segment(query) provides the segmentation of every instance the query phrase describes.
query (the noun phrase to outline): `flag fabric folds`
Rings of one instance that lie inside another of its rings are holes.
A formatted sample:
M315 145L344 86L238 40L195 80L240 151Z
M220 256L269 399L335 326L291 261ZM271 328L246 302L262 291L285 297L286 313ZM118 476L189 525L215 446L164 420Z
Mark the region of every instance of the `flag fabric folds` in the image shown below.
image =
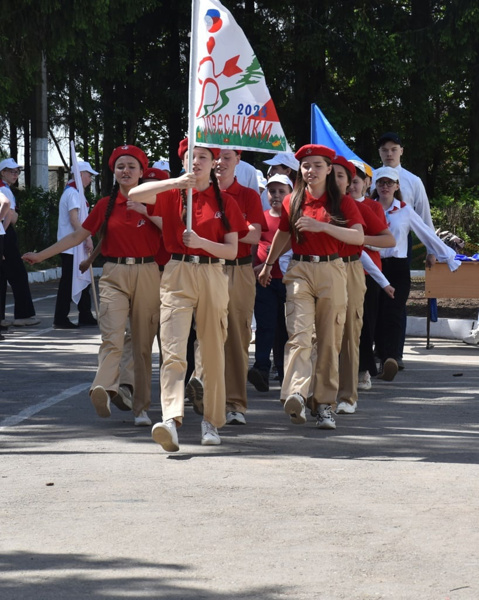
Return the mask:
M324 145L335 150L337 154L342 156L349 160L354 159L364 163L365 162L351 150L349 148L335 130L317 105L313 103L311 106L311 143Z
M229 11L216 0L192 0L200 5L196 7L197 20L193 25L192 38L194 49L195 64L189 66L193 69L192 89L195 120L194 135L195 145L249 150L273 153L291 151L280 123L273 101L266 85L264 74L249 42Z

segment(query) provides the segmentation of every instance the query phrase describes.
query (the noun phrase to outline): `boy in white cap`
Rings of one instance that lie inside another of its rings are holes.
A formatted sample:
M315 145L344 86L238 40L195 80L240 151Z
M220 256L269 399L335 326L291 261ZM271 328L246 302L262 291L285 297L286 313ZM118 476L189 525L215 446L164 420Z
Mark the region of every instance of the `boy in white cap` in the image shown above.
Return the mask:
M5 233L4 238L3 261L1 261L0 276L0 317L2 326L30 326L38 324L40 320L36 317L28 281L28 276L18 248L17 236L14 227L18 217L15 199L11 187L17 182L20 172L20 165L11 157L0 162L0 192L4 194L10 202L10 208L3 222ZM14 298L14 322L5 320L5 309L7 282L10 283Z
M270 159L262 162L270 166L267 173L267 179L275 175L286 175L294 184L297 172L299 168L299 162L295 157L293 153L283 152L285 153L279 153L275 155ZM263 204L263 210L269 210L270 206L267 192L265 189L261 195L262 206Z
M91 311L90 285L83 289L78 305L79 315L78 325L69 320L70 307L72 299L72 288L74 257L74 251L72 247L60 254L62 272L58 289L53 324L55 329L74 329L80 326L96 326L97 322ZM59 202L59 214L57 236L58 241L81 227L82 223L80 217L80 206L81 198L72 176L67 184ZM88 187L91 183L92 177L98 174L87 161L79 161L78 166L83 187ZM93 249L91 236L84 241L86 252L90 253Z

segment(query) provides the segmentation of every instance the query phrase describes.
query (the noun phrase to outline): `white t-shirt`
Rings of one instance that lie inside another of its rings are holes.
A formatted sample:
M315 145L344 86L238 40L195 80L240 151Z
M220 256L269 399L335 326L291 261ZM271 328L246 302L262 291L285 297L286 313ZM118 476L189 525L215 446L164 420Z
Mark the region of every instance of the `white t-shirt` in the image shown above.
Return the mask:
M74 231L73 227L70 220L70 211L76 209L80 210L80 196L77 189L68 185L65 189L60 199L59 206L59 213L57 233L57 240L60 240ZM65 254L73 254L73 249L69 249L64 251Z
M13 193L8 185L4 182L2 182L6 185L0 187L0 191L10 202L10 210L15 209L16 205L15 200ZM3 226L2 222L0 222L0 235L5 235L5 230Z
M238 182L239 183L244 186L253 189L259 193L259 189L258 178L256 170L254 166L244 161L240 160L238 164L235 169L235 175Z

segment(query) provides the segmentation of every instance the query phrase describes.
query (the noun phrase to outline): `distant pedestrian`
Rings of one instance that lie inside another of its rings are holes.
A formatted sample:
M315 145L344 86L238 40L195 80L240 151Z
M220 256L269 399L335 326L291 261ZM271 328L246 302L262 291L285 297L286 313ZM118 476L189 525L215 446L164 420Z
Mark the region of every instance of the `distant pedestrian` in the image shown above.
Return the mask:
M91 309L90 284L82 290L78 305L79 316L78 325L72 322L69 318L72 296L72 286L73 278L79 275L79 273L73 273L74 261L74 249L69 249L60 254L62 272L58 288L53 325L57 329L74 329L80 326L97 326L97 321L92 314ZM68 182L60 199L57 235L57 241L79 228L82 224L80 215L89 213L87 207L81 212L80 202L84 201L76 187L75 181L72 177ZM87 162L81 160L78 164L82 184L85 189L91 184L92 176L99 174ZM93 249L92 237L88 237L84 243L86 252L90 253Z
M13 158L8 158L0 162L0 191L10 200L10 208L3 222L5 233L4 240L3 259L0 266L0 317L2 325L31 326L39 324L40 320L36 316L28 281L28 275L20 254L15 226L18 219L15 197L11 189L16 183L20 174L20 167ZM10 285L12 290L14 302L14 321L7 320L5 316L5 310L7 286L7 281Z

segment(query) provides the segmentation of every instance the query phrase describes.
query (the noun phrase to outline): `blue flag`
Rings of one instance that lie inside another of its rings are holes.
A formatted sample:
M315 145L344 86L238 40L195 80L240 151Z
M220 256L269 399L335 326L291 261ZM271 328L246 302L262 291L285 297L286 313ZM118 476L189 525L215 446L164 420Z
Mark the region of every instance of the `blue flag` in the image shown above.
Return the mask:
M337 154L342 156L349 160L357 160L364 163L365 162L351 150L347 146L326 118L318 106L314 102L311 106L311 143L324 145L335 150Z

